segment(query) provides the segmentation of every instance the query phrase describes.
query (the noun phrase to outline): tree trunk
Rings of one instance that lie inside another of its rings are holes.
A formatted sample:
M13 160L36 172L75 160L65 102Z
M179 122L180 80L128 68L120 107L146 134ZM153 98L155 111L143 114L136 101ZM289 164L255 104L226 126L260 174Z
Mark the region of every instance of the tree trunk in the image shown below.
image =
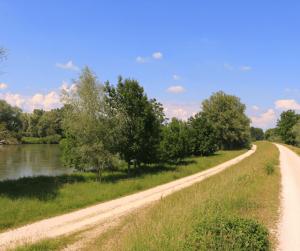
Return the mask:
M100 183L102 183L102 173L100 171Z
M128 161L128 174L130 174L130 161Z
M136 160L134 163L134 172L136 172Z
M98 182L100 178L99 177L100 169L98 167L97 172L97 180Z

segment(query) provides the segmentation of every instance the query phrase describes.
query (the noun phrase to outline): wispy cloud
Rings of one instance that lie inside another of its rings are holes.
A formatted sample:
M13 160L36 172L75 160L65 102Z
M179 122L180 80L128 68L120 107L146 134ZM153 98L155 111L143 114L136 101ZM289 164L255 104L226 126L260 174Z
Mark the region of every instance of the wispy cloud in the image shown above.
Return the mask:
M283 91L286 92L290 92L291 90L287 88Z
M177 93L182 93L186 92L184 88L181 86L172 86L166 90L166 92Z
M179 80L181 78L179 76L175 75L172 77L176 80Z
M269 109L267 113L261 114L260 113L260 118L251 117L253 118L251 118L254 125L262 127L267 128L268 124L276 119L274 110L273 109Z
M144 57L137 57L136 60L137 62L146 63L144 62L149 62L149 58L148 57L142 58Z
M300 105L298 104L297 103L294 99L290 100L279 100L275 102L275 109L291 109L300 110Z
M251 69L251 67L249 66L241 66L241 68L240 66L241 70L246 71Z
M257 111L260 110L257 106L253 106L252 109Z
M2 83L0 85L0 89L3 90L5 90L8 86L8 84Z
M161 58L162 57L162 53L158 52L155 53L151 56L157 59Z
M66 69L79 70L79 68L73 65L72 62L73 61L70 61L65 65L58 63L56 63L55 66L60 67Z
M228 65L230 64L225 63L224 66L229 69L233 69L233 66Z

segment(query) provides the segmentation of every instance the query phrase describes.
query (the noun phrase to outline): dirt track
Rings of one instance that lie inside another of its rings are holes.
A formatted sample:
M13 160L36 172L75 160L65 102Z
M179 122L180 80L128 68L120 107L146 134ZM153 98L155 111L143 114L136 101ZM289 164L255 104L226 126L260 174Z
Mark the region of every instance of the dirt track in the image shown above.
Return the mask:
M282 175L282 203L281 207L282 213L282 217L279 226L279 250L289 250L293 251L300 250L300 157L295 153L282 145L276 144L280 151L280 167Z
M141 192L114 200L89 207L85 209L44 220L0 234L0 249L4 250L9 247L13 247L17 244L21 244L27 242L33 242L45 238L51 238L73 233L96 225L101 222L117 215L123 215L138 207L143 206L148 203L156 201L174 192L189 186L215 174L251 155L256 150L256 146L253 146L253 149L244 154L224 163L210 169L160 186Z

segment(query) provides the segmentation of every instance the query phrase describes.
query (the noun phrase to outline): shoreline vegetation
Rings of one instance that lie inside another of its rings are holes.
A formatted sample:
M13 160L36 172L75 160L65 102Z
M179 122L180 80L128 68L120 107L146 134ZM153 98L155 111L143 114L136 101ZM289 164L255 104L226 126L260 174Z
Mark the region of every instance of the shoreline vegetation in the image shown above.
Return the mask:
M136 173L127 174L127 165L124 163L119 164L114 172L102 172L103 180L102 184L96 181L96 177L94 172L81 172L57 176L42 176L22 178L15 180L5 180L0 182L0 232L44 219L70 212L107 201L125 196L182 178L218 165L245 153L249 149L219 151L211 156L193 157L187 158L176 164L167 163L163 166L151 165L145 165L140 167Z

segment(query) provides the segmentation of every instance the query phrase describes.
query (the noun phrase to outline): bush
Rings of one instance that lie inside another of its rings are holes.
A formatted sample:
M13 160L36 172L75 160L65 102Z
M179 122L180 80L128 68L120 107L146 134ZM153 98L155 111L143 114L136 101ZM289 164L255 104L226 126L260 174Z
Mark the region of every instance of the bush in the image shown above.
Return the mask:
M181 248L183 250L269 250L269 239L268 241L269 232L267 228L253 219L246 219L239 217L216 216L214 217L207 218L194 226L194 233L186 239Z
M268 175L270 175L274 173L275 172L275 168L273 164L268 163L268 164L265 165L267 172Z

